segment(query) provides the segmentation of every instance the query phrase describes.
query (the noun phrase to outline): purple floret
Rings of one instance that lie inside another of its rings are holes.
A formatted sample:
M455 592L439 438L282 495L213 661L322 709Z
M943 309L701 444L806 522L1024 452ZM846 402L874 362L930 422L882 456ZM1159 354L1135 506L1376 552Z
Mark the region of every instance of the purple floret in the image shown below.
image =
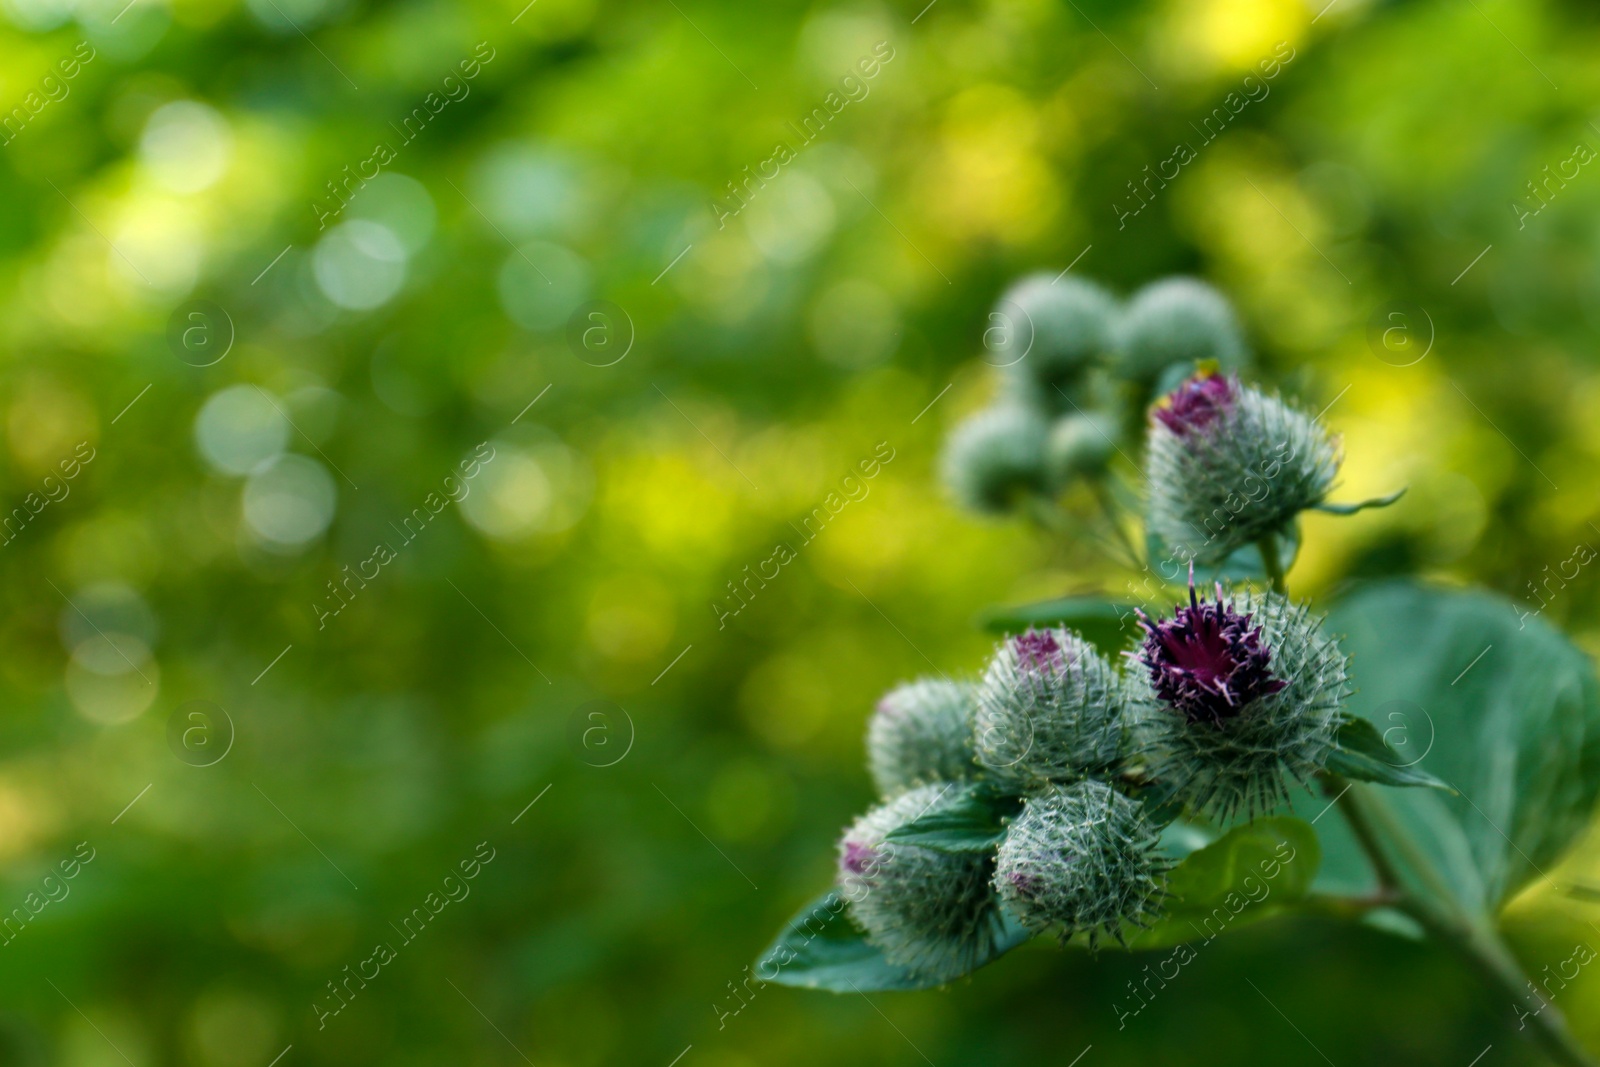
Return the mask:
M1166 398L1167 402L1155 408L1155 415L1174 434L1183 436L1207 427L1234 404L1237 393L1235 385L1228 377L1214 372L1195 376L1185 381Z
M1056 669L1065 661L1066 652L1050 630L1038 631L1030 630L1013 639L1013 649L1020 667L1040 671Z
M1020 871L1009 871L1006 876L1018 894L1025 898L1033 898L1038 892L1042 885L1041 881L1036 875Z
M1218 726L1256 699L1281 691L1288 684L1270 672L1271 651L1261 643L1261 627L1250 627L1252 615L1237 612L1231 603L1223 603L1220 582L1214 602L1198 603L1191 575L1189 607L1180 607L1172 620L1152 624L1141 612L1141 622L1147 636L1137 658L1149 669L1151 684L1158 696L1192 722L1208 722Z
M840 863L844 869L856 875L866 875L878 862L878 854L873 848L851 841L845 841Z

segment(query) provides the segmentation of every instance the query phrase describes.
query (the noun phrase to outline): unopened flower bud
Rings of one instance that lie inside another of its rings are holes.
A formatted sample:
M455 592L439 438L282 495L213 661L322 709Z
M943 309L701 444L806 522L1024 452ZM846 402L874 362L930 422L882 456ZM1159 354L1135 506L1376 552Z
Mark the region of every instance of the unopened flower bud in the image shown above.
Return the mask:
M1117 302L1109 292L1097 284L1079 278L1042 273L1026 277L1007 290L993 314L996 319L1014 317L1020 309L1022 321L1009 324L1016 343L1027 343L1027 353L1005 367L1014 396L1053 414L1072 409L1066 397L1078 388L1087 370L1104 356L1111 346L1117 314Z
M1139 748L1153 777L1173 789L1175 799L1195 810L1227 818L1242 810L1251 817L1287 797L1287 780L1306 781L1324 766L1334 745L1339 712L1348 693L1347 661L1336 640L1322 633L1321 620L1278 594L1243 591L1227 601L1219 583L1214 600L1199 601L1191 579L1189 605L1178 607L1172 619L1155 622L1143 618L1146 638L1132 659L1127 679Z
M1153 283L1133 295L1117 330L1118 363L1126 378L1152 384L1168 366L1180 363L1193 366L1205 361L1214 361L1225 370L1239 369L1246 361L1246 350L1235 315L1227 299L1213 287L1192 278L1175 277Z
M889 960L933 981L948 981L966 973L991 955L1002 921L990 883L994 867L992 854L985 852L947 853L884 839L890 832L924 814L948 787L929 785L911 790L861 816L843 835L839 849L838 885L842 896L849 902L852 916Z
M1012 821L998 850L993 884L1004 905L1030 929L1056 928L1064 938L1083 931L1093 945L1102 934L1120 938L1124 925L1147 926L1162 900L1166 865L1155 849L1160 835L1141 804L1097 780L1052 787L1027 799L1020 814Z
M1044 451L1049 429L1041 416L1028 408L1012 403L981 411L957 427L947 442L941 464L945 481L960 502L973 510L989 513L1005 512L1028 494L1046 490Z
M1116 448L1117 427L1112 419L1097 413L1073 413L1057 419L1051 428L1046 448L1046 464L1051 483L1056 486L1063 486L1078 478L1095 476L1104 470Z
M1116 671L1089 643L1066 629L1031 630L1001 643L980 681L975 735L979 762L997 782L1021 790L1047 782L1074 780L1103 770L1117 762L1122 750L1125 695Z
M1177 557L1204 564L1219 563L1243 545L1290 533L1297 514L1322 502L1331 487L1340 461L1337 443L1317 421L1280 400L1217 373L1205 372L1184 382L1155 407L1149 429L1147 468L1149 487L1148 517L1150 528Z
M937 679L924 679L895 688L881 699L868 726L867 747L869 766L880 795L886 799L919 785L956 781L974 774L973 724L976 702L973 685Z

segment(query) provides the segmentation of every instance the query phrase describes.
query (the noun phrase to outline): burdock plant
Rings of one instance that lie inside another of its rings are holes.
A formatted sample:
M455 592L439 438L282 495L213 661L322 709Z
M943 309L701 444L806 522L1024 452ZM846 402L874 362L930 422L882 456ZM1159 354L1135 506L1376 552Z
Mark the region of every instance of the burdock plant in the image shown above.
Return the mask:
M1124 305L1099 285L1037 274L1007 292L995 314L1022 320L997 376L994 406L969 418L949 437L942 471L958 502L985 515L1022 514L1064 542L1059 563L1106 589L988 614L1000 638L988 661L967 678L911 681L884 696L868 727L869 767L881 801L843 834L835 888L788 926L759 965L770 981L849 992L945 985L1044 931L1071 947L1160 949L1267 918L1312 913L1358 921L1401 936L1433 936L1455 947L1515 1006L1520 1025L1559 1063L1593 1065L1551 1002L1556 990L1530 982L1496 929L1503 904L1554 865L1586 826L1600 787L1600 687L1589 659L1554 629L1493 596L1410 581L1336 582L1325 560L1320 584L1348 591L1324 605L1288 591L1307 513L1347 515L1396 503L1401 493L1353 504L1336 504L1341 441L1312 410L1248 380L1249 351L1233 310L1218 291L1189 278L1156 282Z

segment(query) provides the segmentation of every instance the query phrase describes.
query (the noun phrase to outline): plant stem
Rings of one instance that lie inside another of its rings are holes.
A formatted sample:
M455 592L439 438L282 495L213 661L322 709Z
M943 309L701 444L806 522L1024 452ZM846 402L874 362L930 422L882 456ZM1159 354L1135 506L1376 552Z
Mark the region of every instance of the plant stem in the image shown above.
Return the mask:
M1381 889L1373 893L1365 895L1347 895L1320 893L1310 893L1301 900L1300 905L1310 912L1349 920L1358 920L1367 913L1377 908L1398 906L1400 895L1393 891Z
M1054 501L1038 493L1029 493L1021 499L1022 510L1033 521L1044 530L1057 534L1066 534L1069 530L1068 525Z
M1273 591L1286 596L1286 576L1280 557L1278 537L1274 534L1266 534L1256 543L1263 562L1263 566Z
M1092 489L1106 518L1123 550L1127 553L1129 565L1133 570L1139 570L1143 566L1141 554L1131 539L1122 523L1122 513L1108 486L1102 478L1095 478L1090 481Z
M1437 939L1450 945L1474 968L1492 989L1517 1003L1527 999L1529 983L1521 967L1504 942L1494 930L1467 919L1448 917L1408 896L1397 906ZM1597 1062L1573 1037L1560 1011L1544 997L1540 997L1540 1008L1523 1019L1523 1026L1531 1025L1532 1037L1553 1062L1569 1067L1596 1067Z
M1378 877L1380 889L1398 893L1401 888L1401 881L1393 865L1378 843L1377 836L1366 814L1350 794L1354 784L1333 773L1323 772L1324 789L1332 794L1364 853L1366 854Z
M1392 905L1419 923L1431 936L1455 949L1480 975L1489 987L1517 1004L1527 999L1528 980L1516 959L1495 930L1487 924L1417 896L1402 885L1396 868L1381 845L1372 820L1342 778L1329 774L1324 776L1324 788L1338 789L1337 802L1358 843L1372 865L1380 883L1380 892ZM1523 1018L1523 1027L1532 1022L1532 1036L1551 1060L1566 1067L1597 1067L1597 1062L1572 1036L1560 1011L1542 996L1539 1010ZM1390 826L1392 834L1422 875L1436 875L1432 867L1401 828ZM1453 900L1446 885L1440 899Z

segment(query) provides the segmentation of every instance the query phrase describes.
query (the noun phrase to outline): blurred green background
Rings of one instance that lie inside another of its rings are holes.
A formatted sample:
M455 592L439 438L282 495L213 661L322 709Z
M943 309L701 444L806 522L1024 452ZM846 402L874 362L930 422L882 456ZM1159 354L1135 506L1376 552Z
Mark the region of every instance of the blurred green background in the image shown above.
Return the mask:
M1347 449L1343 500L1412 486L1401 506L1354 520L1309 519L1295 588L1324 598L1347 578L1412 570L1533 601L1527 585L1595 539L1600 400L1591 336L1600 325L1600 176L1568 160L1600 139L1600 11L1579 3L1245 0L800 3L244 0L4 0L0 47L0 423L5 528L0 563L0 909L38 910L0 946L0 1063L33 1065L632 1064L1435 1063L1538 1063L1500 1004L1443 950L1327 923L1266 923L1207 948L1165 996L1120 1031L1111 1005L1148 959L1029 946L948 991L855 998L764 987L735 1015L732 988L786 916L830 880L837 829L872 801L860 741L874 698L910 676L977 669L990 642L973 624L984 606L1122 585L1088 548L958 513L935 484L941 437L995 387L980 346L990 303L1016 274L1071 268L1125 291L1170 272L1203 275L1236 298L1263 376L1326 414ZM1530 971L1600 939L1596 909L1544 885L1517 900L1507 921ZM1594 576L1586 571L1543 609L1588 649L1600 648ZM494 859L408 944L395 930L483 841ZM796 525L874 453L893 459L803 548ZM321 1027L314 1007L383 940L398 956ZM1587 970L1557 1000L1584 1041L1600 1047L1600 976ZM799 553L734 616L728 587L786 541ZM1132 189L1182 141L1197 152L1136 216ZM797 153L729 219L728 183L766 168L781 140ZM1195 126L1244 92L1255 93L1209 144ZM1560 877L1583 882L1600 857L1581 848ZM831 117L810 146L794 130L819 106ZM61 880L80 841L95 858ZM1294 56L1265 82L1258 62Z

